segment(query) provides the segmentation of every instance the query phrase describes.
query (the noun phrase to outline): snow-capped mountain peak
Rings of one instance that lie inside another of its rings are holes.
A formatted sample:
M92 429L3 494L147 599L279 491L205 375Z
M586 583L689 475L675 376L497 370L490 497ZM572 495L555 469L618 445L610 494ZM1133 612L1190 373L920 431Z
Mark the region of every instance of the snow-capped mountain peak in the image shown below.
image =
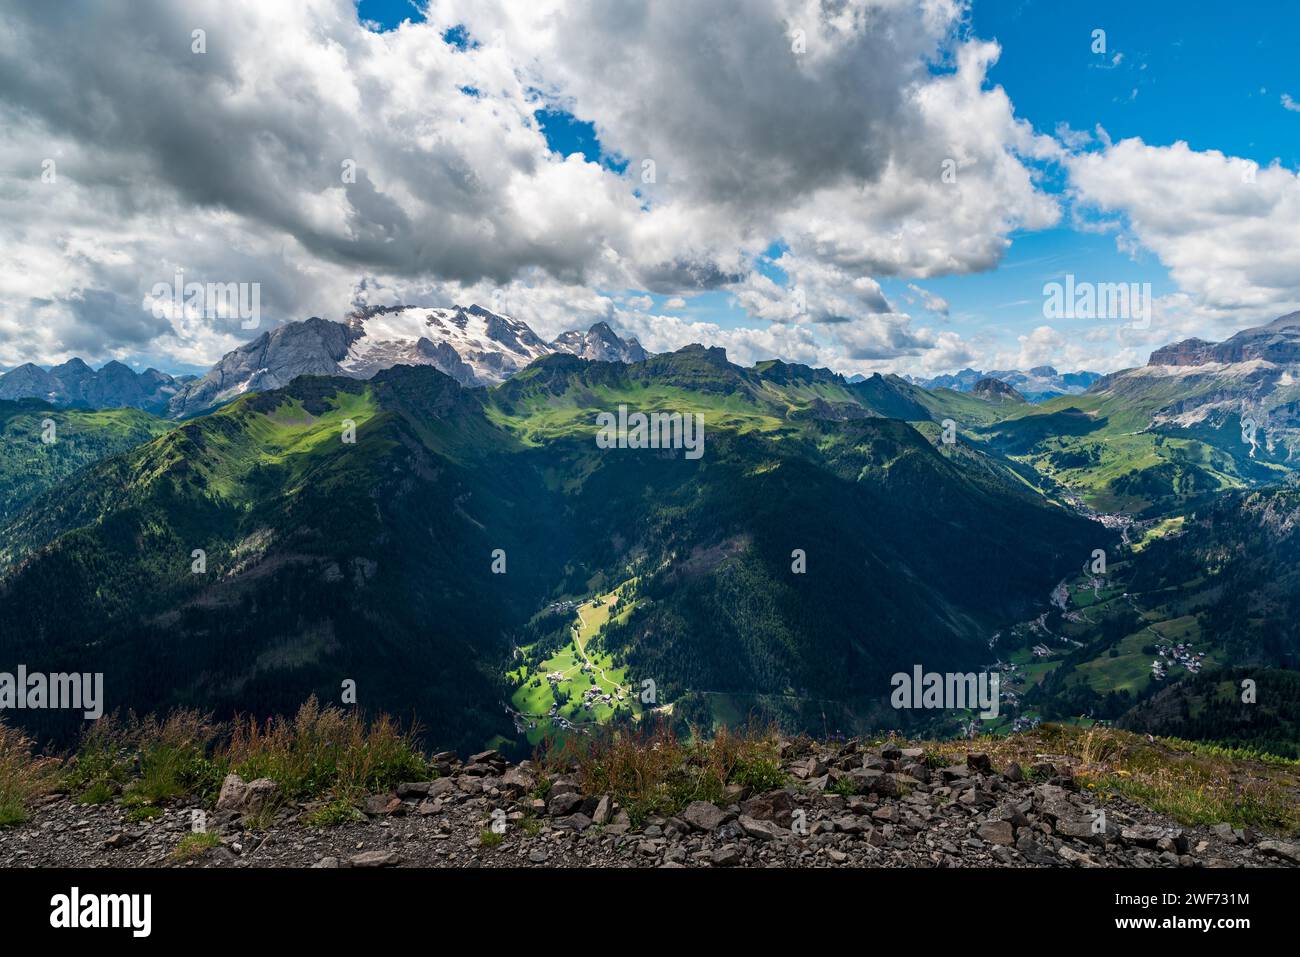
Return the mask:
M468 387L499 384L544 355L560 350L598 361L642 361L647 355L635 339L623 340L605 323L598 323L586 332L567 332L549 346L525 321L493 312L478 305L446 307L408 306L376 306L357 309L339 323L316 318L281 325L224 356L205 376L185 386L171 401L168 414L178 419L197 414L247 393L279 388L302 374L339 375L364 379L395 365L430 365Z
M339 363L340 374L366 379L381 370L399 364L432 365L466 385L496 384L553 350L522 320L497 314L477 305L440 308L406 306L369 308L352 313L347 319L351 341L347 354Z
M648 358L648 354L635 337L621 339L607 323L602 321L596 323L585 333L575 330L563 333L550 344L554 351L567 352L588 360L601 361L641 362Z

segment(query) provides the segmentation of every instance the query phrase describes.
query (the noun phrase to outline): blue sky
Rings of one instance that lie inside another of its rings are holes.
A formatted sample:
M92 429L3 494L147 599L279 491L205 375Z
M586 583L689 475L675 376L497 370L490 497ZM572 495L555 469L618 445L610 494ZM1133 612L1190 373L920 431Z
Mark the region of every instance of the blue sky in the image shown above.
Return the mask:
M249 338L232 316L161 312L151 291L174 277L259 286L265 327L316 315L339 320L359 304L494 302L547 337L601 320L661 351L700 341L723 346L739 362L778 357L853 373L890 370L932 375L969 364L985 369L1044 364L1106 371L1143 362L1152 348L1193 335L1216 339L1300 307L1300 17L1290 1L980 0L946 6L859 0L621 0L614 17L607 5L546 0L320 0L308 5L222 0L235 30L213 32L205 59L149 4L111 5L92 28L68 30L33 6L12 16L9 73L24 81L0 87L0 243L14 263L0 278L0 366L83 359L199 370ZM1044 307L1044 286L1071 275L1095 283L1150 283L1157 313L1151 327L1057 322ZM89 127L81 119L89 88L111 105ZM111 38L133 56L105 62L95 52ZM659 179L641 183L645 160L658 160ZM937 173L957 156L961 175L948 182ZM58 179L31 174L58 160Z
M1236 4L1099 0L1077 5L1046 0L974 0L966 23L968 35L998 42L1002 53L985 86L1001 85L1011 98L1016 114L1042 133L1104 130L1114 142L1136 136L1148 145L1167 146L1185 140L1196 151L1216 150L1266 165L1275 161L1292 170L1300 167L1300 113L1288 113L1279 104L1283 92L1300 97L1300 75L1294 53L1300 46L1300 17L1286 0L1269 0L1246 11ZM1116 282L1151 283L1155 297L1179 292L1158 255L1139 246L1118 249L1114 233L1078 228L1078 222L1096 222L1095 213L1071 207L1064 177L1049 170L1039 187L1061 199L1066 211L1059 227L1011 233L1009 248L997 269L927 278L881 278L881 286L893 304L938 327L960 328L964 337L1006 341L1042 322L1042 287L1069 272ZM537 114L550 147L562 156L575 152L620 171L624 167L604 152L593 125L555 108ZM728 291L715 291L692 297L681 315L733 328L754 324ZM389 27L418 14L406 0L360 0L361 15ZM916 286L945 299L950 307L948 316L925 312L912 288ZM759 260L757 270L780 281L780 272ZM656 310L672 297L650 294ZM641 291L601 289L615 298ZM780 253L779 239L770 252Z
M1287 0L1240 3L1092 0L1086 3L1062 3L1049 0L977 0L972 9L971 25L975 35L1000 42L1003 54L989 77L1009 92L1019 114L1047 133L1062 121L1079 130L1101 124L1115 140L1136 136L1159 146L1185 139L1195 150L1214 149L1266 163L1277 156L1289 167L1300 165L1300 131L1278 114L1281 93L1295 94L1300 78L1296 57L1300 42L1300 10ZM1105 29L1109 56L1122 52L1122 63L1109 69L1105 58L1090 52L1092 30Z
M1300 17L1295 4L1279 0L1248 6L1202 2L1126 2L1091 0L1085 4L1024 0L997 0L973 4L970 29L977 36L998 41L1003 51L988 79L1007 90L1019 115L1046 133L1063 123L1078 131L1102 126L1114 141L1135 137L1158 147L1185 140L1194 150L1215 150L1268 164L1276 159L1292 170L1300 168L1300 113L1288 113L1279 104L1284 91L1300 97L1300 74L1295 51L1300 48ZM952 301L955 318L964 316L977 325L996 326L1025 315L1037 319L1041 286L1068 268L1079 275L1103 275L1118 282L1151 282L1158 297L1176 289L1160 259L1145 249L1130 255L1118 252L1113 237L1063 227L1017 236L1001 267L993 272L933 280L925 285ZM1105 29L1106 55L1092 53L1093 30Z
M376 23L383 29L393 29L405 20L420 22L424 20L422 7L412 3L408 0L357 0L358 17L362 20Z

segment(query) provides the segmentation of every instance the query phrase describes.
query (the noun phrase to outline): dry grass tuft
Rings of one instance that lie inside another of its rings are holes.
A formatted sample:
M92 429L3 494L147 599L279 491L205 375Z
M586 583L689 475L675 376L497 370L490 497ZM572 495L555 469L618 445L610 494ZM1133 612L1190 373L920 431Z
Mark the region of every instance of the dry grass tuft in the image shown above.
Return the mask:
M418 744L419 727L403 732L387 714L368 722L362 714L330 706L322 709L313 696L301 707L293 720L270 719L262 724L251 718L236 719L228 746L219 753L219 761L247 780L262 777L273 779L285 794L294 798L327 794L348 798L389 789L401 781L426 780L430 772Z
M782 786L786 779L780 767L778 739L774 725L738 733L723 729L707 740L694 736L689 743L683 742L665 723L637 731L613 730L588 738L547 742L538 753L538 762L549 771L576 769L581 790L588 795L611 795L625 808L635 823L652 814L673 815L695 800L722 802L730 784L761 792Z
M26 820L28 805L32 799L50 790L56 782L59 763L58 759L34 756L34 740L0 720L0 827L16 825Z

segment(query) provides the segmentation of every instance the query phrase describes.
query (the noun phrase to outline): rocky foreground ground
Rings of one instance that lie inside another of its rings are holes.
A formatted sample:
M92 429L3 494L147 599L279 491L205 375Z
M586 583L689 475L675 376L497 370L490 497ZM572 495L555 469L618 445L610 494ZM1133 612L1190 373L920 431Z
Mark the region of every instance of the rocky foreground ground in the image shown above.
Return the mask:
M153 819L131 823L121 804L84 805L57 793L42 799L24 824L0 832L0 866L9 867L714 867L1280 867L1300 865L1300 844L1224 824L1187 828L1122 799L1104 799L1076 783L1074 759L1048 757L1024 768L1012 762L995 770L987 754L970 752L960 764L935 768L921 750L849 744L833 748L781 748L787 787L755 793L734 785L718 803L693 801L673 817L648 816L636 823L609 795L583 795L577 774L545 770L530 761L512 765L492 750L462 762L451 752L434 756L438 779L399 785L392 793L369 796L362 819L333 826L307 825L318 804L281 802L272 781L227 777L214 810L191 801L172 804ZM185 841L199 809L210 837ZM184 840L193 856L185 860L176 852Z

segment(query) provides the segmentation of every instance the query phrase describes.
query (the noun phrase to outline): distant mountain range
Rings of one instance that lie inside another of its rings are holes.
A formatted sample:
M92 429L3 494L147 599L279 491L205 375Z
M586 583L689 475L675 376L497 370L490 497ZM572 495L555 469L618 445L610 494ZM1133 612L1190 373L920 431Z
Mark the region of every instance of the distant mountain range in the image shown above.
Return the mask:
M74 358L47 371L29 362L0 375L0 400L36 399L56 405L83 408L136 408L158 413L165 412L170 402L193 376L175 377L151 368L139 374L118 361L111 361L96 371L79 358Z
M1260 327L1244 330L1220 344L1189 340L1156 350L1148 365L1104 376L1084 394L1058 397L1024 408L980 429L979 438L995 450L1021 461L1100 511L1125 513L1145 518L1170 515L1225 491L1281 482L1300 465L1300 314L1292 314Z
M1039 402L1062 395L1074 395L1084 392L1101 377L1100 373L1084 371L1061 374L1052 366L1038 366L1026 372L1018 370L983 372L967 368L953 374L943 375L928 379L907 378L912 382L928 389L947 388L966 393L973 392L981 381L990 379L1005 383L1030 402Z
M316 318L283 324L230 352L203 376L173 377L152 368L139 375L120 362L110 362L96 373L79 358L47 370L29 363L0 375L0 400L37 399L56 405L92 408L140 408L179 420L200 414L244 394L281 388L300 375L337 375L365 379L396 365L430 365L467 387L499 383L541 356L561 352L596 361L643 362L649 355L635 338L622 339L603 321L585 331L569 331L547 344L524 321L472 306L444 308L406 306L365 308L350 314L343 323Z
M395 365L430 365L467 387L500 383L542 356L559 352L594 361L642 362L651 356L635 338L621 339L605 321L594 324L587 331L571 330L547 344L523 321L474 305L437 308L411 306L369 307L352 312L343 323L316 318L283 324L227 354L204 376L172 376L151 368L140 374L119 362L109 362L97 372L77 357L49 370L28 363L0 375L0 400L35 398L55 405L88 408L138 408L180 419L200 414L243 394L280 388L300 375L339 375L364 379ZM1186 370L1192 376L1209 374L1272 384L1277 377L1259 370L1300 363L1300 312L1260 327L1244 330L1221 343L1192 338L1153 351L1147 368ZM1004 401L1019 396L1030 403L1083 394L1104 379L1111 383L1137 370L1128 370L1108 376L1089 371L1061 373L1050 365L1027 370L980 371L970 368L926 379L905 375L893 377L928 390L945 389ZM1258 369L1223 369L1254 362L1266 364ZM866 382L870 377L856 374L845 379L850 384ZM990 380L1010 386L1011 392L991 386Z
M439 742L468 746L499 734L527 744L499 703L524 688L501 685L512 642L532 649L514 664L546 661L550 641L569 641L568 617L536 619L550 604L624 586L628 610L606 629L600 652L655 680L665 700L685 702L693 688L737 695L691 698L690 708L740 707L755 694L789 700L797 722L832 709L818 699L837 698L836 726L862 721L883 704L891 675L918 659L974 665L998 621L1024 613L1107 532L1035 495L1014 472L971 447L941 450L933 434L880 413L908 407L929 418L913 386L883 377L852 386L831 372L774 361L744 368L728 363L724 350L695 345L637 363L591 362L566 353L549 353L494 388L468 388L433 367L394 366L365 381L346 376L300 376L285 388L248 395L78 472L39 495L0 531L0 651L5 659L112 672L115 699L145 709L185 702L222 711L279 709L354 677L371 708L418 713ZM671 450L603 449L593 440L596 414L620 406L694 411L708 418L706 467ZM791 574L793 549L803 549L815 574ZM32 722L55 735L57 714L31 714ZM952 575L952 556L984 556ZM193 549L205 553L206 571L193 572ZM491 574L494 549L510 564ZM351 421L356 442L339 441Z

